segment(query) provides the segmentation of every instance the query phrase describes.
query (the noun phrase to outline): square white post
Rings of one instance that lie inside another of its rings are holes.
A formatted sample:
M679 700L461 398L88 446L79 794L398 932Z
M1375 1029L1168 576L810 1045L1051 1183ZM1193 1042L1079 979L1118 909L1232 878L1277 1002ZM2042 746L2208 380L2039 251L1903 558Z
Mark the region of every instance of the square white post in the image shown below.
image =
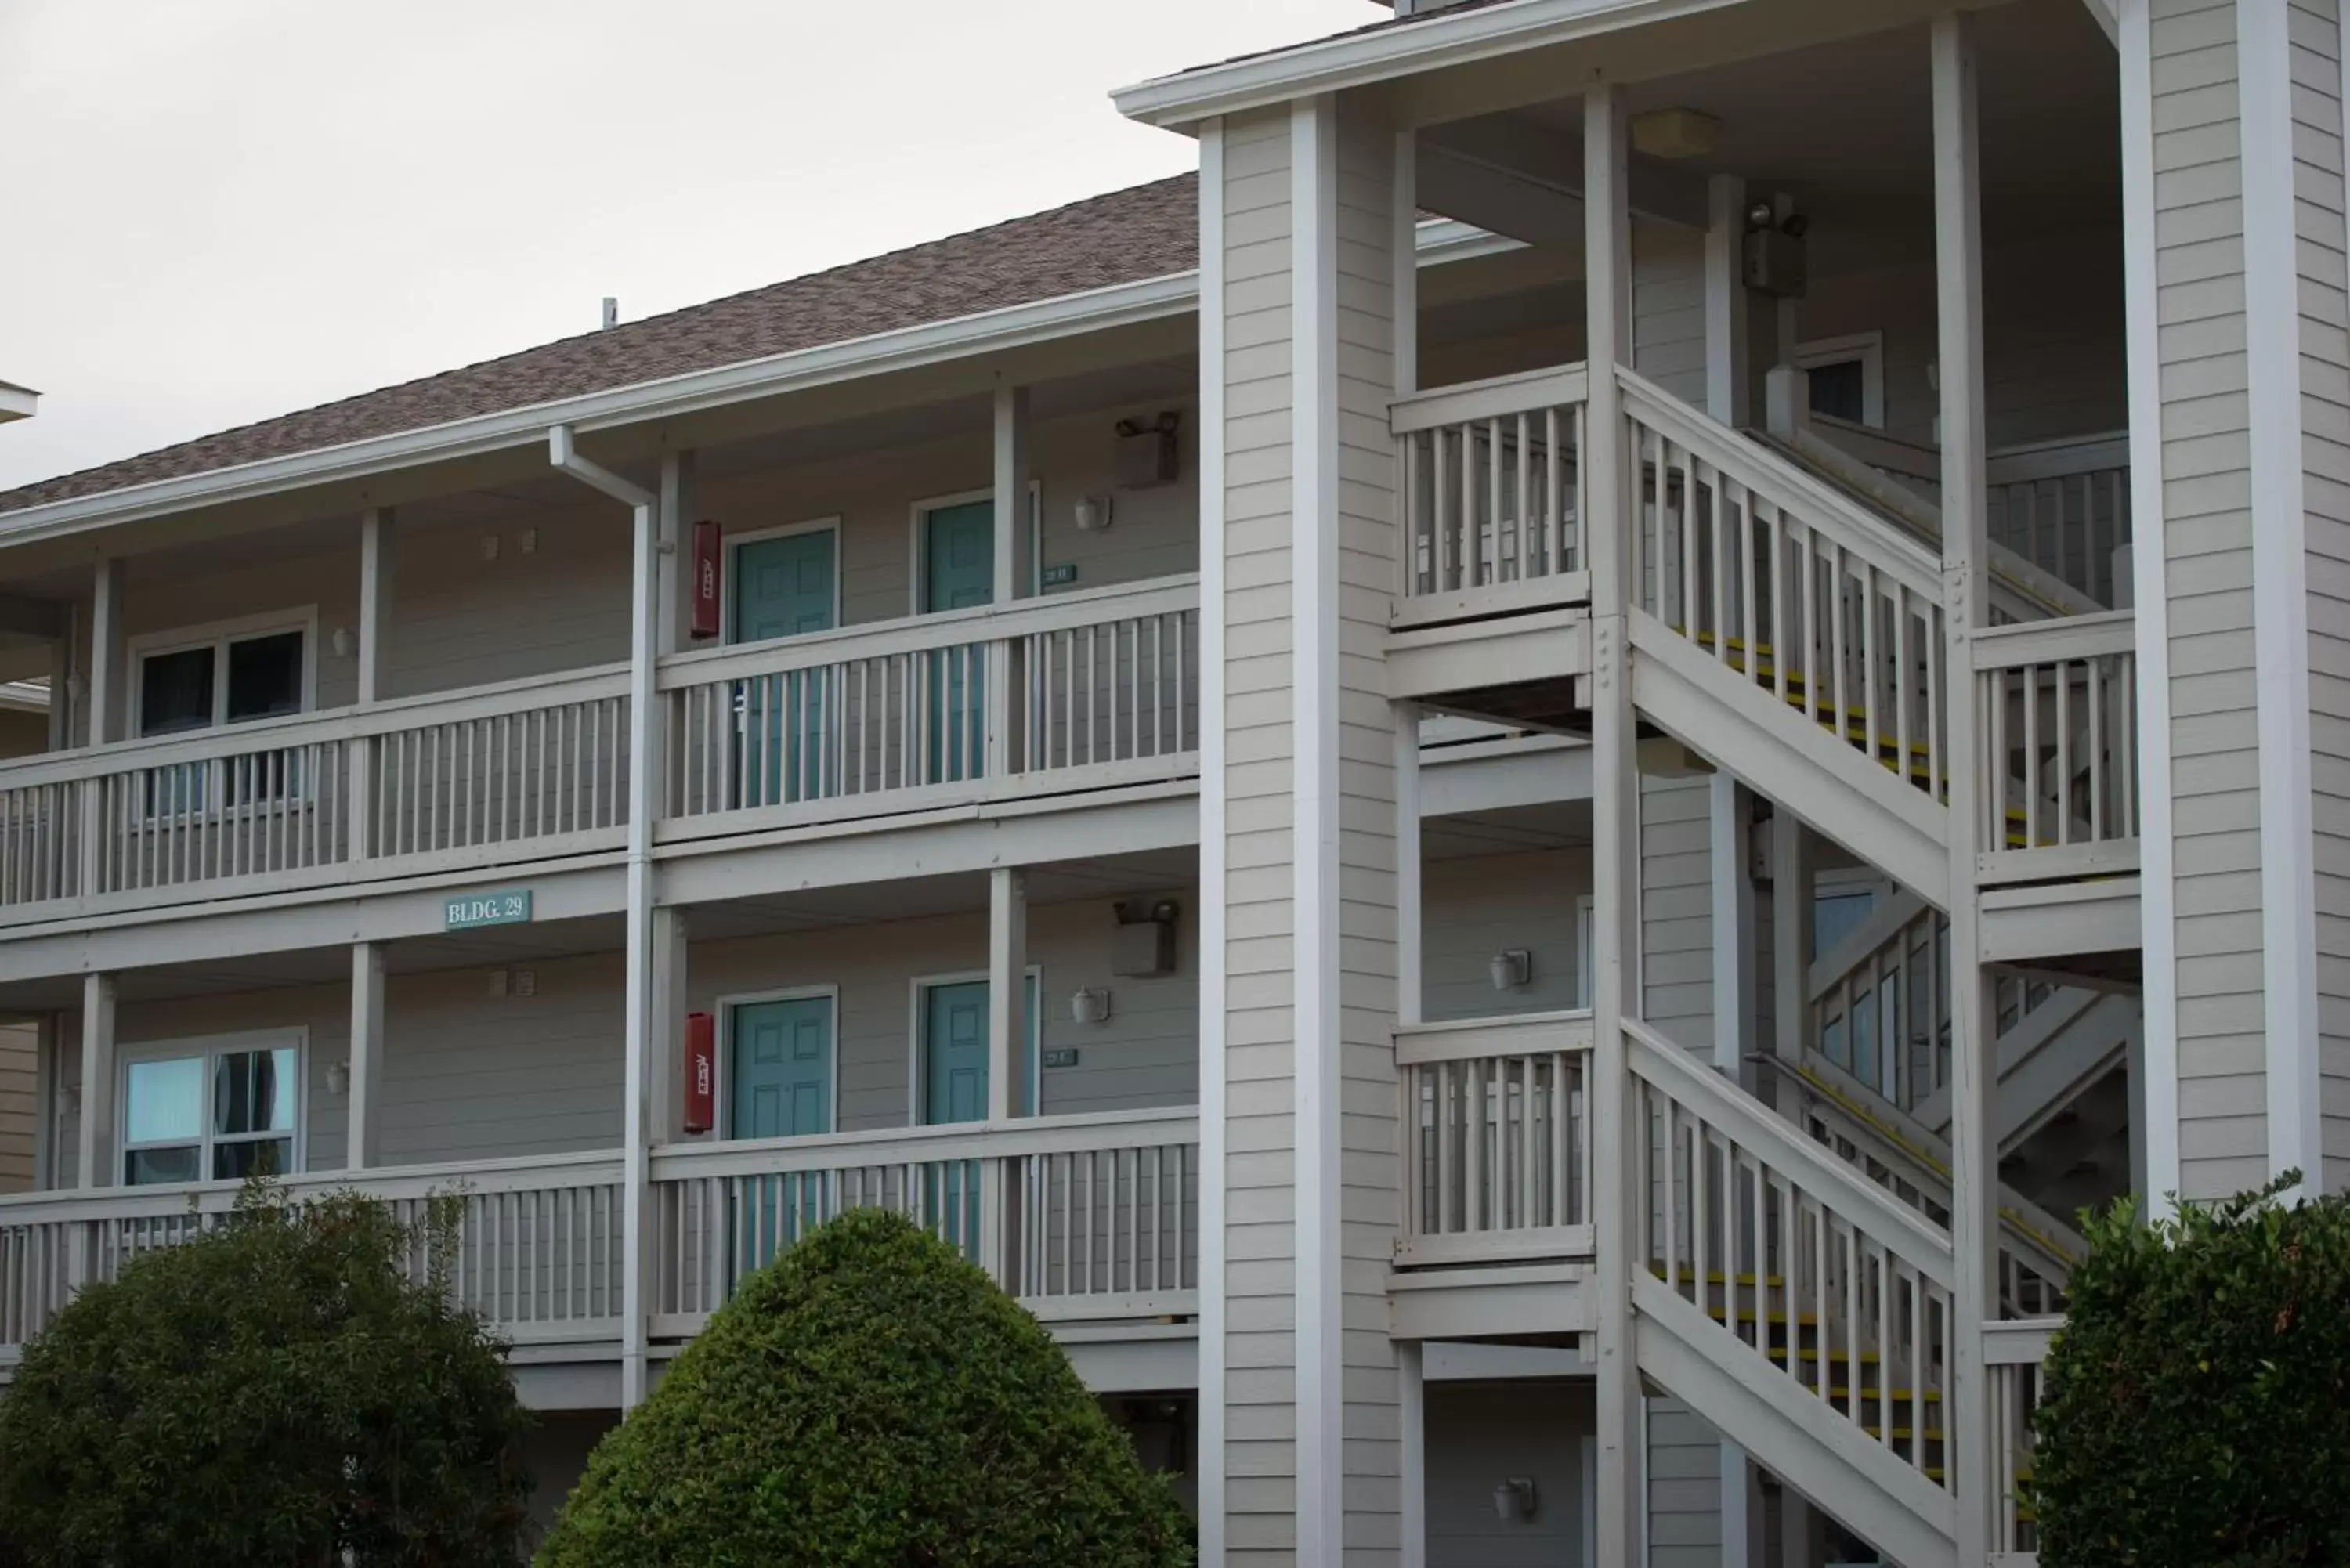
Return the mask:
M367 1169L381 1164L380 1123L385 1022L386 947L382 942L362 941L351 946L350 1023L346 1168L354 1170Z
M128 719L120 699L124 659L125 563L119 558L98 562L94 571L88 743L95 747L123 737Z
M1600 1563L1632 1563L1644 1517L1640 1404L1631 1321L1632 1098L1624 1020L1638 1013L1638 781L1635 765L1636 733L1629 685L1630 517L1638 498L1627 494L1617 368L1627 360L1632 342L1626 119L1622 93L1613 82L1598 81L1585 91L1586 312L1589 378L1586 478L1587 549L1592 567L1594 691L1593 728L1595 881L1593 1117L1597 1271L1592 1301L1596 1345L1597 1547Z
M684 651L691 646L692 562L691 533L697 499L698 471L695 452L671 452L662 456L658 493L657 587L658 618L657 648L662 655ZM733 591L722 566L720 589L723 595Z
M1945 753L1949 768L1950 917L1954 1382L1948 1454L1958 1482L1958 1561L1981 1563L1991 1550L1995 1500L1988 1484L1994 1442L1982 1333L1997 1273L1996 1075L1993 1019L1981 967L1975 861L1978 831L1977 686L1971 672L1971 632L1985 622L1986 493L1977 88L1971 17L1953 11L1933 18L1930 37L1936 218L1946 667L1951 673Z
M85 1191L117 1184L114 1177L117 978L112 973L93 973L84 976L80 1074L81 1085L77 1187Z
M357 705L363 709L377 703L383 696L383 649L390 619L394 516L390 509L371 508L361 514L357 667ZM375 743L373 736L352 737L348 745L350 854L355 858L366 858L375 854Z
M1020 1115L1035 1115L1036 1106L1015 1111L1027 1055L1027 929L1026 872L1022 868L999 867L990 872L989 1062L987 1120L998 1126ZM992 1159L983 1166L982 1213L983 1262L1006 1288L1011 1290L1008 1213L1010 1162Z
M1028 441L1029 395L1026 387L998 385L993 402L993 601L1003 606L1031 595L1035 570L1033 550ZM985 669L987 701L986 768L989 777L1001 777L1011 772L1023 737L1013 698L1024 686L1015 667L1017 641L1006 639L989 646Z
M651 913L651 1021L648 1040L650 1140L655 1147L682 1138L684 1086L682 1049L687 1012L690 963L688 919L685 909L672 906L657 906ZM712 1107L723 1124L724 1107Z

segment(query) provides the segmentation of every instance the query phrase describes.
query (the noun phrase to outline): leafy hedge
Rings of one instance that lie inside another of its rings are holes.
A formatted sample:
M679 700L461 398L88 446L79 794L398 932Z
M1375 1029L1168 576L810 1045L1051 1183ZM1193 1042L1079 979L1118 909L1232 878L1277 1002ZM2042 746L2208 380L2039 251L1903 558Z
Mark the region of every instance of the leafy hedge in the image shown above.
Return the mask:
M537 1561L541 1568L724 1568L728 1565L981 1568L992 1565L1085 1564L1091 1568L1160 1568L1191 1562L1190 1523L1164 1481L1143 1471L1128 1439L1098 1407L1045 1331L973 1265L900 1217L868 1209L826 1224L749 1279L671 1367L651 1397L600 1444Z
M2268 1189L2148 1226L2126 1204L2089 1223L2090 1255L2070 1282L2070 1310L2046 1370L2031 1494L2041 1523L2043 1568L2331 1568L2350 1563L2350 1203L2337 1196L2285 1209L2273 1199L2299 1178L2291 1174Z
M400 1267L421 1238L380 1204L346 1194L295 1209L257 1180L224 1226L183 1245L142 1255L67 1306L27 1350L0 1411L0 1556L40 1568L180 1568L192 1563L314 1568L342 1563L469 1568L511 1565L520 1548L527 1489L515 1449L525 1424L496 1342L432 1282L413 1282Z

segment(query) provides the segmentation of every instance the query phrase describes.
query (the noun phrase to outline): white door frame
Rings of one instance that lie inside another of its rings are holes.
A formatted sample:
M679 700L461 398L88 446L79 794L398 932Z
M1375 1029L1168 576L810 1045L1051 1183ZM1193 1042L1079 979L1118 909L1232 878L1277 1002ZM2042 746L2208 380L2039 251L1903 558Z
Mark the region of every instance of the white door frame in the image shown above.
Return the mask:
M732 647L736 641L735 585L737 578L738 552L744 545L788 536L828 531L834 535L833 629L838 630L843 625L843 518L837 514L800 522L721 536L725 560L725 572L722 585L722 642Z
M908 1127L966 1124L926 1124L922 1117L928 1048L926 992L940 986L992 981L993 974L986 969L916 976L910 979L909 1115ZM1042 963L1031 963L1025 971L1035 982L1038 1003L1038 1015L1031 1031L1035 1042L1030 1066L1037 1089L1038 1106L1032 1109L1031 1117L1041 1114L1043 1034L1041 1014L1045 992Z

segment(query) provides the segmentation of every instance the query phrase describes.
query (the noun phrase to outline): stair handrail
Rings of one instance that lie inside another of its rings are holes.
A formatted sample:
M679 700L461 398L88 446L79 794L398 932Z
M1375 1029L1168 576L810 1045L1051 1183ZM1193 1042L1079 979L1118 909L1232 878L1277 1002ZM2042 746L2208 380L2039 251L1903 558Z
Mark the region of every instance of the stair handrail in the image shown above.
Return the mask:
M1794 1081L1798 1091L1829 1110L1854 1144L1890 1170L1898 1167L1921 1197L1931 1196L1947 1209L1952 1175L1949 1146L1921 1125L1889 1106L1868 1104L1874 1097L1864 1085L1814 1051L1797 1059L1772 1058L1773 1064ZM2004 1252L2060 1288L2088 1251L2085 1237L2002 1182L1997 1192Z
M1807 525L1902 581L1906 588L1938 605L1943 598L1940 561L1907 534L1792 462L1712 420L1630 369L1617 368L1627 412L1677 442L1703 455L1707 464L1775 505L1801 513Z
M1752 1147L1763 1152L1791 1179L1873 1241L1943 1290L1954 1289L1954 1259L1949 1236L1752 1098L1639 1020L1622 1020L1631 1073Z

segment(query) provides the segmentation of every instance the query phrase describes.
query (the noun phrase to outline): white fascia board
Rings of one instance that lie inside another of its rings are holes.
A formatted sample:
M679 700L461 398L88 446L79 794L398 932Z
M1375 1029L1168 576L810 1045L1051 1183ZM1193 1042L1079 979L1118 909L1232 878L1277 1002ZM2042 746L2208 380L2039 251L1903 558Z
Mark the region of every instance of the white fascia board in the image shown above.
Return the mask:
M1742 0L1517 0L1511 4L1461 13L1438 13L1402 26L1337 36L1264 56L1149 80L1112 92L1113 104L1127 117L1164 128L1189 129L1206 117L1240 112L1411 74L1417 74L1746 3Z
M1198 274L1187 271L1139 281L541 404L0 513L0 547L39 541L297 489L538 444L556 424L579 431L600 431L1191 313L1198 306ZM1523 243L1447 219L1420 224L1419 244L1422 265L1436 265L1523 249Z
M543 442L553 425L590 431L701 411L711 408L1185 314L1195 306L1196 276L1187 272L1054 298L434 426L0 513L0 545L26 543L314 484L368 477L427 462L470 457Z
M0 422L28 419L36 416L39 394L32 389L0 380Z

